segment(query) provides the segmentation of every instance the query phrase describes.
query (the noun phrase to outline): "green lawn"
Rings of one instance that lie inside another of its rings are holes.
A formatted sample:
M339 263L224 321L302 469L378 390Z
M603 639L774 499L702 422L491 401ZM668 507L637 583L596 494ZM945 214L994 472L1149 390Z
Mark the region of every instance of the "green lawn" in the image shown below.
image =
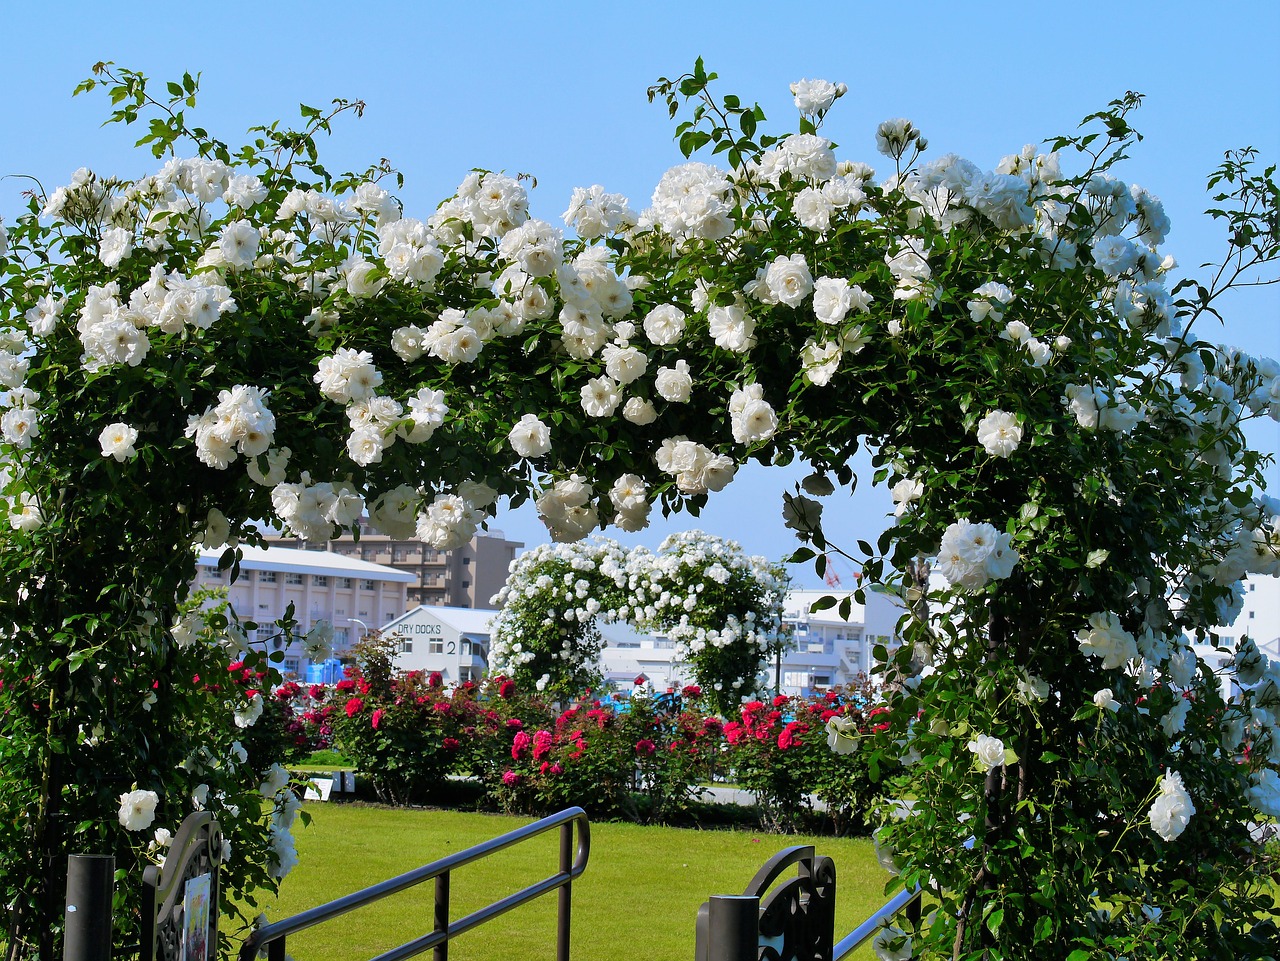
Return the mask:
M887 876L876 861L869 840L769 836L737 831L660 828L618 823L593 823L590 862L573 890L573 958L582 961L685 961L693 958L696 909L710 894L738 894L765 859L787 844L810 843L835 860L837 872L837 940L885 901L882 889ZM266 909L273 921L393 876L527 823L527 819L445 811L398 810L359 805L310 803L313 824L296 830L301 863L284 882L278 903ZM354 961L369 958L431 929L432 887L429 883L340 918L288 941L289 954L308 961ZM541 961L554 957L556 901L554 893L509 913L451 942L450 955L456 961ZM457 871L452 880L453 918L550 874L557 864L558 830ZM873 958L868 946L853 957Z

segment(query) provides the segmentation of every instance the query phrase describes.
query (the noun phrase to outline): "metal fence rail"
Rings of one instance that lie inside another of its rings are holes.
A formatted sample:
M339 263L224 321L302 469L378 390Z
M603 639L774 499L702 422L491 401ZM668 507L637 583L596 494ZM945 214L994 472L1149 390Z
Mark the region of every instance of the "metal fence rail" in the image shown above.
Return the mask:
M586 813L581 807L573 807L386 881L265 926L253 933L240 950L240 961L252 961L264 947L269 961L286 961L286 937L429 880L435 880L434 927L429 932L377 956L371 961L401 961L434 949L434 961L448 961L448 940L520 905L558 888L557 961L569 961L572 881L584 872L589 857L590 831ZM452 922L450 918L450 875L453 870L558 827L560 831L559 870L545 878ZM573 834L577 824L576 853Z
M922 893L919 888L901 891L892 898L849 934L835 944L832 955L833 961L840 961L873 937L881 927L900 912L905 910L913 923L918 922L922 905L921 899Z

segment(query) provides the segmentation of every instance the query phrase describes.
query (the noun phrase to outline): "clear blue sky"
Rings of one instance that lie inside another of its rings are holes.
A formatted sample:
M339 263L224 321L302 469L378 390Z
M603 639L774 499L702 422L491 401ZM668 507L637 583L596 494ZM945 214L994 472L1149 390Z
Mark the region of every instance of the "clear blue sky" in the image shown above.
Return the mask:
M1273 0L1225 4L1078 2L1073 4L793 2L691 3L687 2L514 4L224 2L214 6L143 3L10 3L2 15L7 40L0 68L0 174L35 174L51 190L81 165L129 177L148 172L150 156L130 149L126 130L98 127L107 105L97 94L71 99L70 91L97 60L109 59L162 79L202 71L201 121L232 143L250 124L295 117L298 101L320 106L337 96L367 101L366 117L344 123L331 143L331 168L358 168L385 155L407 175L402 197L409 213L428 213L473 166L533 173L540 181L530 205L542 219L557 220L574 186L601 183L643 207L663 170L679 160L664 110L645 99L649 83L687 70L699 54L722 77L723 89L760 102L777 130L795 129L787 84L802 77L843 81L850 88L826 128L845 157L876 163L873 129L884 118L906 116L925 132L934 154L956 152L987 168L1023 145L1072 130L1079 119L1130 89L1148 96L1134 123L1147 137L1119 174L1162 197L1174 225L1166 247L1188 271L1220 252L1221 243L1204 216L1204 178L1227 148L1253 144L1270 163L1280 158L1280 5ZM627 540L655 545L665 532L694 525L741 540L750 551L778 558L795 545L780 518L780 493L796 472L755 470L739 476L696 523L681 515ZM1280 357L1280 291L1270 288L1230 301L1227 329L1200 335ZM836 542L873 537L882 529L888 497L862 490L828 506L828 533ZM534 544L546 539L531 511L500 518L507 535ZM0 215L13 217L23 182L0 180ZM1271 424L1252 434L1257 447L1280 450L1280 432Z

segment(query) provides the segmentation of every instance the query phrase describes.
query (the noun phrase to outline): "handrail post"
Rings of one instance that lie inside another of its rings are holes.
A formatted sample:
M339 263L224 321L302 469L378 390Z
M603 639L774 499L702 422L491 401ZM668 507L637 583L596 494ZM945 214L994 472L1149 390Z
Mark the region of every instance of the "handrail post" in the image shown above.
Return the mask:
M110 961L112 953L112 912L115 860L113 855L68 855L65 905L66 909L63 958L67 961Z
M445 935L444 940L433 949L433 961L447 961L449 944L448 937L450 906L450 882L451 872L446 871L435 878L434 931Z
M572 883L571 878L574 850L574 821L566 821L560 828L560 871L570 879L558 890L557 953L557 961L570 961L570 929L572 898L571 891Z
M747 895L721 895L708 898L707 931L707 956L705 961L756 961L759 953L759 919L760 897Z

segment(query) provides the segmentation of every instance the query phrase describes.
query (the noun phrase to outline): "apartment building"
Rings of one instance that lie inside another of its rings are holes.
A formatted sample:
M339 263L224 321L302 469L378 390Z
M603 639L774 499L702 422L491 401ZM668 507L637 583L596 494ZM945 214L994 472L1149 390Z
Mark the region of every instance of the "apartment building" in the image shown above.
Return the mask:
M242 547L241 575L231 584L228 572L217 570L221 549L200 552L194 588L226 587L230 604L241 620L264 625L248 634L251 642L265 642L277 632L270 625L283 616L292 602L300 631L305 632L322 619L334 625L334 653L343 654L359 636L399 616L405 610L407 591L415 577L411 573L349 557L312 550ZM336 661L328 666L312 664L298 643L283 648L284 657L279 669L303 680L334 680L328 674L341 673Z
M1220 671L1222 694L1229 699L1238 694L1240 689L1228 667L1240 638L1248 636L1272 662L1280 662L1280 577L1251 574L1244 579L1242 609L1231 625L1218 628L1219 646L1193 644L1198 655L1216 671Z
M366 528L361 531L358 543L349 533L330 541L310 541L279 535L268 535L267 540L272 547L285 547L313 552L330 552L342 557L393 568L412 575L405 601L397 615L420 605L463 608L487 608L506 580L512 562L524 543L507 541L500 530L480 533L467 544L453 551L439 551L417 540L397 539Z

